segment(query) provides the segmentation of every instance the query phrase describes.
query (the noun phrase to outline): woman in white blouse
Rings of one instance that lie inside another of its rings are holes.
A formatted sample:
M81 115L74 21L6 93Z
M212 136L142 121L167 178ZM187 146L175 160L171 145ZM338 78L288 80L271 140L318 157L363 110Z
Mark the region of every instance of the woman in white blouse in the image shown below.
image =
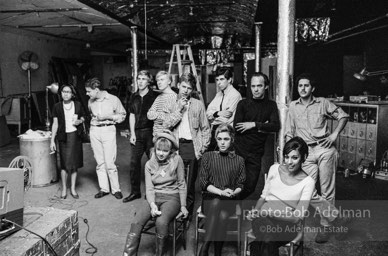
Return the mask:
M85 115L81 103L72 99L75 97L75 91L73 87L69 85L63 85L60 90L62 101L55 104L52 113L53 119L51 143L50 147L52 151L57 151L56 146L55 139L58 139L60 157L62 188L61 199L67 199L67 183L68 173L71 177L71 184L70 191L73 198L78 199L79 197L75 189L77 174L77 170L83 166L83 154L81 138L79 136L79 129L81 128L80 124L84 122L84 117Z
M285 144L283 151L284 161L283 165L277 164L272 165L269 171L262 194L255 207L247 218L253 219L252 228L258 243L257 247L258 252L253 252L253 254L257 253L262 256L267 255L278 255L278 248L292 240L299 231L300 224L308 214L308 209L312 194L315 188L315 180L302 170L302 164L308 156L308 147L304 140L299 137L294 137Z

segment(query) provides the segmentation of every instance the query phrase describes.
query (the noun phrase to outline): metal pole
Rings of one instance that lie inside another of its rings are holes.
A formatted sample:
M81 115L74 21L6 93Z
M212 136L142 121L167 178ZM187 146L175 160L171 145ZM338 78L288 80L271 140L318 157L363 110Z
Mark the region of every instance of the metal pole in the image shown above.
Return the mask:
M137 84L138 65L138 59L137 34L137 26L131 26L132 45L132 67L133 71L132 73L133 87L133 91L136 92L138 87Z
M260 38L261 32L261 25L264 23L260 22L255 22L255 30L256 34L255 41L255 72L259 72L261 68L260 69L261 59L261 42Z
M290 61L292 56L289 51L293 49L294 39L294 31L295 27L294 23L295 19L295 0L279 0L278 40L277 44L278 46L277 73L278 88L277 89L276 101L278 105L281 125L281 128L279 134L279 147L280 153L283 148L285 143L284 137L285 133L285 124L288 108L288 104L290 101L289 93L290 93ZM283 160L282 154L278 154L278 159L281 164Z
M31 129L32 110L31 93L31 71L30 66L27 70L28 82L28 103L27 101L28 109L28 128Z

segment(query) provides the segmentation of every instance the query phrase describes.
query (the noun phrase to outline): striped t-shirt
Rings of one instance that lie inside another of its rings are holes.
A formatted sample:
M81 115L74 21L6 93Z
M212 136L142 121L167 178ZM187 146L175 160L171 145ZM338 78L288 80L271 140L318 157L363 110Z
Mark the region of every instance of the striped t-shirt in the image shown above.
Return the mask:
M154 137L156 135L154 134L161 132L165 129L166 129L163 124L164 120L166 120L166 116L171 114L174 110L174 105L178 103L176 103L177 99L177 95L174 91L170 93L163 93L158 96L149 110L147 114L148 119L154 121L153 132Z

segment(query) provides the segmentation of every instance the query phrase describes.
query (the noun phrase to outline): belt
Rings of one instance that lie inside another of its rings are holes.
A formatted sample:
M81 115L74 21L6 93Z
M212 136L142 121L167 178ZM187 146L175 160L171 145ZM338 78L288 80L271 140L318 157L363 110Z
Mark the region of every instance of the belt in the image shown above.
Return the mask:
M192 141L193 140L189 140L182 138L180 138L179 141L179 143L191 143Z
M316 141L308 144L307 145L312 147L315 146L319 145L319 141Z
M91 125L93 126L98 127L111 126L115 124L99 124L97 125Z

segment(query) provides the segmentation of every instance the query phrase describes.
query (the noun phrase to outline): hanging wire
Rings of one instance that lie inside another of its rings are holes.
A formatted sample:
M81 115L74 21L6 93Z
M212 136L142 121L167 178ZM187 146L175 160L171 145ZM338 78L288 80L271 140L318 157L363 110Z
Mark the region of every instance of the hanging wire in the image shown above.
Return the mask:
M147 60L147 8L146 4L147 2L148 1L144 0L144 11L145 27L145 35L144 33L145 37L145 60Z

